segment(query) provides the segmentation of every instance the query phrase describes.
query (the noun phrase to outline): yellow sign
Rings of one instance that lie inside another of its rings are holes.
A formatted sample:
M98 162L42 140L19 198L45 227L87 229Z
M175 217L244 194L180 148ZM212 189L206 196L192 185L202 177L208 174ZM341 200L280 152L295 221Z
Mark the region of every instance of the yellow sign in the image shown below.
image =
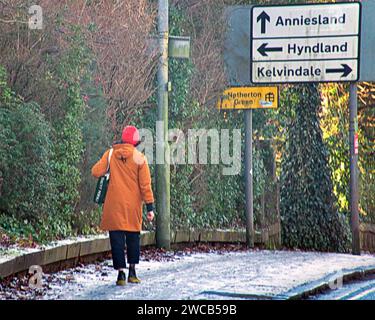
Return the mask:
M223 95L219 99L217 107L222 110L233 109L255 109L278 108L278 87L233 87L224 91Z

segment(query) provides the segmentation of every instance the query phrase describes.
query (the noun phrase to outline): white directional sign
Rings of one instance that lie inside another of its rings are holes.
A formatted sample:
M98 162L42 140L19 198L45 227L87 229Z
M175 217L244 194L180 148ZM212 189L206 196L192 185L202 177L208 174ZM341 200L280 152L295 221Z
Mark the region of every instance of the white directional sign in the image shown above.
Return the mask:
M358 53L358 37L326 37L322 38L304 38L282 39L267 39L253 40L253 61L263 61L267 59L278 60L293 60L312 59L316 60L323 59L353 59Z
M359 77L359 54L361 3L341 3L298 5L258 6L252 7L251 72L251 82L256 83L322 82L347 81L357 81Z

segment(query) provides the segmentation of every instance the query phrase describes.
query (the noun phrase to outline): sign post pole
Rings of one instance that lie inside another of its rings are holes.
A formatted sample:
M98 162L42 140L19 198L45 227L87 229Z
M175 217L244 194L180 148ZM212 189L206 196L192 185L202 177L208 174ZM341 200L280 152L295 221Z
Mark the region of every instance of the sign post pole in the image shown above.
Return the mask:
M246 236L246 242L249 247L254 247L255 237L254 227L253 182L252 134L253 136L252 121L253 109L263 109L278 108L279 94L278 87L233 87L225 90L223 94L218 101L217 106L219 110L244 110L245 138L245 165L244 171L245 193Z
M358 205L359 201L358 182L358 127L357 104L357 84L358 83L354 82L350 84L350 96L349 100L350 116L350 132L349 136L350 142L350 196L351 218L352 242L352 253L355 255L360 255L360 247L359 224L359 214Z
M253 181L252 148L252 110L250 109L248 110L244 110L245 132L245 169L244 167L245 175L245 184L246 218L246 235L247 245L250 247L254 247L254 236L253 213Z
M185 37L169 36L169 0L158 0L158 30L159 34L158 41L159 53L160 53L157 76L158 82L158 120L162 134L157 139L157 159L158 157L158 149L162 151L162 163L156 163L156 186L157 196L156 207L157 205L156 243L158 248L170 249L171 241L171 216L170 193L170 149L168 137L168 121L169 117L168 112L169 91L171 90L171 83L169 82L168 63L168 58L187 59L190 57L190 37Z
M157 142L161 150L163 150L163 163L156 165L157 213L157 222L156 237L157 247L160 248L170 249L170 170L169 161L168 124L168 47L169 25L168 14L169 16L169 9L168 0L159 0L158 23L160 56L158 70L158 120L162 122L163 130L162 136Z

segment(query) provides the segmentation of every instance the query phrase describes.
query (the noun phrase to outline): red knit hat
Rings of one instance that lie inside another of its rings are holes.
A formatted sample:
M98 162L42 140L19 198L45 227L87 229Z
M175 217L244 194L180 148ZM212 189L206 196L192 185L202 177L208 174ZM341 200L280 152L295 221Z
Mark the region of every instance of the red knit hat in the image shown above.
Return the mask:
M140 142L140 137L139 132L137 128L133 126L127 126L123 129L122 136L122 142L125 143L131 144L135 146Z

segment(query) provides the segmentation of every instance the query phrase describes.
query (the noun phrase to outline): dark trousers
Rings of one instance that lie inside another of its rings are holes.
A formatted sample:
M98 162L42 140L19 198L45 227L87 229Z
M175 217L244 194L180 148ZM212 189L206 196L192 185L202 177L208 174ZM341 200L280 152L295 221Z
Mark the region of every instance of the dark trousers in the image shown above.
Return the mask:
M129 264L138 264L140 255L140 232L116 231L110 231L109 233L113 263L113 267L117 270L122 268L126 268L125 251L125 244L126 242L127 254L127 259Z

